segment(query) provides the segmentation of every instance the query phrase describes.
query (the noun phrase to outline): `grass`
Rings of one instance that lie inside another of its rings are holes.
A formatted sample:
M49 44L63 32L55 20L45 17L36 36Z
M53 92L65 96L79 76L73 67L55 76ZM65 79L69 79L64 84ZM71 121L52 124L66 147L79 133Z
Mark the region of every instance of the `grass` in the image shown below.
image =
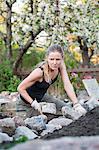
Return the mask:
M23 143L29 140L28 139L26 136L20 136L20 138L17 138L19 139L12 141L14 142L4 142L0 144L0 149L3 149L1 150L6 149L7 149L11 148L20 143Z

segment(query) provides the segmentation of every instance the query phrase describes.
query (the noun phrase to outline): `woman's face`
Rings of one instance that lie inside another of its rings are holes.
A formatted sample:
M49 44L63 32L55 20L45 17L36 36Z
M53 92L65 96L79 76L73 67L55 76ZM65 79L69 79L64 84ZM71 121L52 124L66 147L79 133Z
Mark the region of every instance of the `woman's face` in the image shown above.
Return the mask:
M47 57L48 64L51 70L52 69L53 70L57 70L60 66L62 59L63 59L60 53L56 51L54 52L50 52L48 56Z

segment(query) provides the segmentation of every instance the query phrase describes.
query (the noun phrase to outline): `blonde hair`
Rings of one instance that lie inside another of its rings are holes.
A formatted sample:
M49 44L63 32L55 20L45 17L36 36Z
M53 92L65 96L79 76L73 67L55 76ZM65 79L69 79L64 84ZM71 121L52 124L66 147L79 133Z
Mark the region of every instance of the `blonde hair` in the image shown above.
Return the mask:
M51 79L49 75L49 66L47 61L46 58L51 52L59 52L61 55L63 59L64 57L64 52L61 46L57 44L53 44L55 45L51 45L47 50L46 53L45 57L46 56L44 61L43 61L36 65L36 67L43 67L44 73L44 77L47 77L47 81L50 82L51 82Z
M51 80L51 79L49 75L49 66L46 60L45 60L41 62L36 65L34 69L37 68L42 67L44 72L44 78L47 77L47 81L50 82Z
M53 45L52 45L48 48L46 52L46 56L47 56L52 52L59 52L61 54L62 58L64 57L64 53L63 49L60 45L56 44L55 44Z

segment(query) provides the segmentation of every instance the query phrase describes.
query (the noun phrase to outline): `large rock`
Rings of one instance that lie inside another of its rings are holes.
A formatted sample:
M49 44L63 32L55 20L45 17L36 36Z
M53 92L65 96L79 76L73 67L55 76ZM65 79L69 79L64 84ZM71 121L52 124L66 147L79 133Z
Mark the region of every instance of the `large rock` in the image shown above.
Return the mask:
M63 108L62 106L62 112L63 116L70 116L68 117L74 120L80 119L79 118L83 115L77 112L71 107L64 106Z
M56 104L52 103L40 102L42 103L40 103L42 108L42 112L45 113L56 114Z
M0 97L0 111L9 117L12 117L16 115L16 101L12 101L7 98L3 98L1 99Z
M20 126L16 129L15 133L14 138L19 138L21 136L25 136L30 140L37 138L38 136L28 128L24 126Z
M92 97L84 104L88 106L89 110L89 111L93 109L94 109L94 108L99 106L99 102L96 97L92 96L94 97Z
M3 91L0 93L0 97L3 97L11 95L10 94L10 92L8 91Z
M64 126L66 126L73 122L73 120L63 117L59 117L59 118L52 119L52 120L48 122L48 124L59 125L63 127Z
M34 130L40 131L44 129L46 129L46 123L44 122L44 118L41 116L33 116L35 117L28 118L23 121L25 121L25 125Z
M13 141L13 138L9 136L5 133L1 133L0 131L0 143L11 141Z
M78 90L77 96L78 100L85 99L86 101L89 100L89 96L86 90L80 90L79 92Z
M53 124L46 124L46 129L42 131L41 136L43 136L49 133L52 133L56 130L58 130L62 128L62 126L61 125Z
M2 98L4 97L0 98L0 106L1 106L10 102L11 101L7 98Z
M95 78L93 79L84 79L82 80L85 87L89 95L89 96L94 97L98 100L99 98L99 85L96 79Z
M15 116L12 118L15 123L16 128L17 127L20 126L24 126L25 124L25 123L22 117L18 116Z
M6 118L4 119L0 119L0 127L2 131L2 132L6 133L10 136L12 136L15 132L16 126L15 128L15 123L12 118Z

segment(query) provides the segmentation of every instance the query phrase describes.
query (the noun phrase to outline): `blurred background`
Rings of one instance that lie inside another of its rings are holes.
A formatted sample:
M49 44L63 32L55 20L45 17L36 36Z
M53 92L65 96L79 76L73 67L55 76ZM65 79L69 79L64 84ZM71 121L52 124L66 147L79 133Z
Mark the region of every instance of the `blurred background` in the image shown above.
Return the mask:
M86 76L95 77L99 81L99 30L99 4L98 0L38 0L0 0L0 91L7 91L7 90L12 92L16 91L17 87L21 80L29 74L36 64L44 59L45 52L49 45L57 43L61 45L64 49L65 53L65 61L68 73L71 81L74 87L76 92L84 88L81 79ZM53 87L49 91L50 94L56 93L56 96L65 95L60 77Z

